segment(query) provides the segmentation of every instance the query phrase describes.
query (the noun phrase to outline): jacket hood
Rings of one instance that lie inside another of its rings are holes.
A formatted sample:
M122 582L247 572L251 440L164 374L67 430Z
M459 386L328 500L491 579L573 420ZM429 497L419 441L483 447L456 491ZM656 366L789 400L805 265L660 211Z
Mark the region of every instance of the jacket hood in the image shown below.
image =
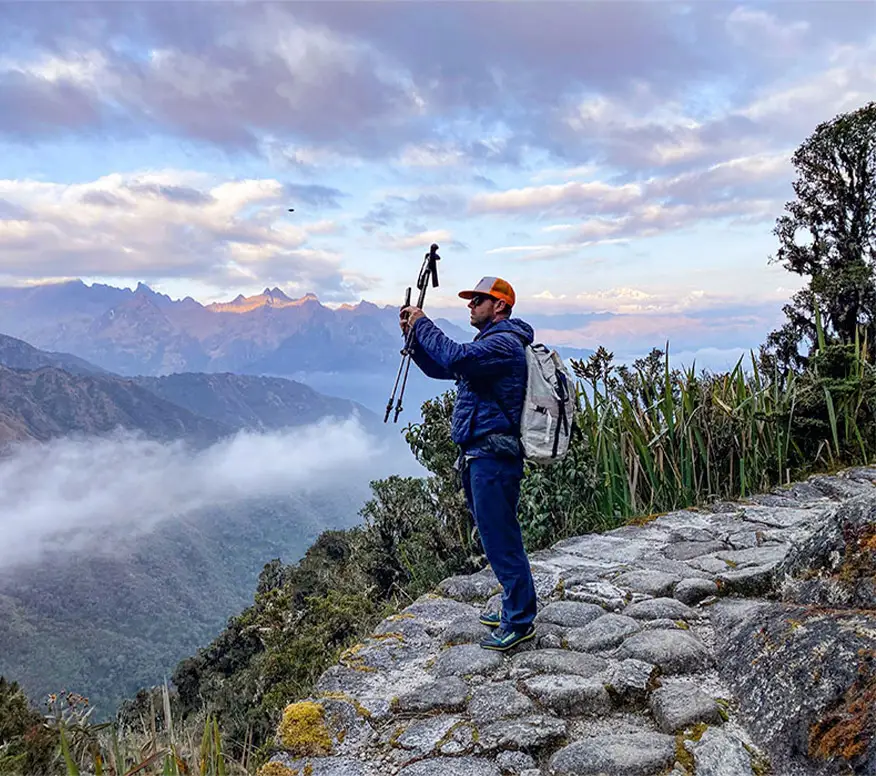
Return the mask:
M522 337L525 341L526 345L532 344L534 337L534 330L531 325L518 318L512 318L508 319L504 319L489 325L479 332L475 339L475 341L486 335L496 333L502 331L510 331Z

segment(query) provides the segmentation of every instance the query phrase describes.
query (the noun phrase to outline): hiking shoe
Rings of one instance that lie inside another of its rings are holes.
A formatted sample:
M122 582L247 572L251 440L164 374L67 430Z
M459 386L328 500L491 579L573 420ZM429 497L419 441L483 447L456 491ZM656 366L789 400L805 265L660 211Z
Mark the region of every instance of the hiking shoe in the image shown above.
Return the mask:
M536 629L534 625L530 625L525 631L507 631L500 627L495 629L492 633L480 642L480 646L485 649L503 652L508 651L523 642L534 638Z
M501 625L501 612L485 612L480 615L479 621L482 625L493 628L495 629Z

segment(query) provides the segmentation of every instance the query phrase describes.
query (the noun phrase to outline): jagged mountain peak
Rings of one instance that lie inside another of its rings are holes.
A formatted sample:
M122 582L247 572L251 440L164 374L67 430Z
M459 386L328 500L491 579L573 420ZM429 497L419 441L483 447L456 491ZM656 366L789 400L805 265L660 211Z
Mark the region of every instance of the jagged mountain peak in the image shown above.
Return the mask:
M230 302L213 302L205 308L213 312L246 313L260 308L269 307L277 308L296 307L311 303L319 304L319 299L314 293L310 292L297 299L292 299L278 287L271 288L267 287L260 294L248 297L240 294Z

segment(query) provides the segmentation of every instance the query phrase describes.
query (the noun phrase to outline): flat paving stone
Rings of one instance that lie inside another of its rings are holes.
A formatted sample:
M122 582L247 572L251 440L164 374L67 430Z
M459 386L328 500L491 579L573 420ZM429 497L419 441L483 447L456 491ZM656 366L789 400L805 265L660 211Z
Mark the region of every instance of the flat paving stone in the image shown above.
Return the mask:
M432 669L434 675L438 677L453 676L463 676L489 673L499 668L503 662L502 654L489 650L485 650L474 644L466 644L451 647L442 652L438 657Z
M754 776L750 753L739 739L718 728L708 728L698 742L686 741L685 746L693 755L696 776Z
M594 713L604 713L611 709L611 699L601 680L571 675L549 674L532 677L521 682L523 691L537 700L544 706L560 716L577 716Z
M664 572L651 570L637 570L624 573L612 580L613 585L657 597L671 595L675 585L681 578Z
M398 772L398 776L503 776L497 764L492 760L480 757L466 757L449 757L421 760L402 769Z
M520 749L530 752L556 743L566 736L567 730L566 721L550 715L538 714L519 718L499 721L480 728L480 744L488 751L492 749Z
M535 711L535 706L532 700L524 694L517 690L514 682L508 682L491 683L475 689L467 708L468 713L474 721L480 724L491 722L505 718L520 717Z
M623 704L635 704L644 702L648 695L655 687L660 674L659 667L644 661L632 659L627 659L615 663L607 675L607 684L606 688L613 697Z
M691 608L674 598L661 597L647 600L632 604L623 610L623 615L640 620L651 620L663 618L673 620L683 620L687 621L699 619L700 615Z
M627 637L641 630L641 623L631 617L615 614L606 614L589 625L582 628L571 629L567 632L566 640L570 649L583 652L590 651L602 651L616 647Z
M721 724L722 718L716 700L692 684L666 685L655 690L650 697L650 707L659 731L666 733L677 733L696 723L702 722L712 725Z
M620 648L618 657L638 659L656 665L666 674L692 673L711 667L713 660L711 655L701 641L683 630L652 630L640 632L629 637Z
M539 612L536 618L537 622L549 623L568 628L582 627L592 622L605 614L605 610L597 604L572 601L558 601L548 605Z
M366 776L365 764L359 760L351 757L333 757L293 758L284 752L272 757L271 762L276 762L286 767L293 773L307 773L311 776Z
M665 734L643 732L630 734L598 736L573 742L555 753L549 761L550 772L559 776L652 776L672 766L675 760L675 738Z
M709 540L711 541L683 541L668 545L663 551L664 557L675 560L687 560L692 558L726 549L726 545L720 541Z
M516 655L511 660L510 676L517 678L540 674L569 674L587 677L593 676L602 671L608 666L608 662L603 658L584 653L574 652L563 649L543 649Z
M461 717L453 715L443 715L413 722L399 735L395 736L394 745L402 749L410 750L412 757L421 757L432 753L454 727L463 721Z
M477 620L480 614L480 610L474 606L451 599L431 596L424 596L405 608L401 614L413 618L417 623L421 624L430 636L437 636L453 621L462 617L469 617Z
M476 618L464 617L453 620L442 633L440 637L442 644L453 645L477 643L489 633L489 629L481 624Z
M449 598L465 602L486 601L493 593L497 583L494 579L490 579L480 575L471 575L469 576L456 576L445 579L437 587L438 592Z
M428 684L399 696L393 704L393 710L405 713L426 713L434 711L442 711L461 710L466 704L471 691L467 683L459 677L449 676Z
M687 605L693 605L712 595L718 594L718 587L715 581L698 578L682 579L675 587L673 595L676 599Z

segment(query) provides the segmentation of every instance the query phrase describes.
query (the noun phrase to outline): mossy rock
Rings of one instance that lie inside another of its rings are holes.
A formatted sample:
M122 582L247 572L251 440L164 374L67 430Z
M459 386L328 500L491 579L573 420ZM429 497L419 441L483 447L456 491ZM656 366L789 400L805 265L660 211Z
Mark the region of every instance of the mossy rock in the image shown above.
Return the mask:
M303 701L287 705L278 728L278 737L283 748L296 756L324 756L332 753L332 741L330 732L325 721L325 710L321 704L308 701Z

